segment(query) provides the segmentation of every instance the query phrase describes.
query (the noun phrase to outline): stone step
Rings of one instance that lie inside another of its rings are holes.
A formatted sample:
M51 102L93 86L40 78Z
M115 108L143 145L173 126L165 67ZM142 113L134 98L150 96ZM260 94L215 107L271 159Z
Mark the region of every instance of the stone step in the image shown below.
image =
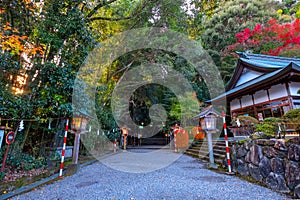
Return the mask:
M189 149L185 151L191 154L206 156L210 155L209 154L208 151L204 150L199 150ZM226 152L220 151L214 151L214 157L219 158L225 158L226 156Z
M225 146L226 142L225 144L225 141L213 141L212 143L215 145ZM200 142L193 142L192 145L196 146L204 144L205 144L209 143L207 141L204 141Z
M202 146L190 147L190 149L200 150L203 149L207 149L208 151L208 145L204 145ZM226 147L224 146L220 146L214 145L213 148L215 150L226 151Z
M185 151L184 154L194 157L199 158L199 154L197 153L196 153L189 151Z
M188 151L187 151L183 154L185 154L189 156L197 158L205 161L209 161L209 156L198 154L192 153ZM221 164L223 163L223 159L225 158L221 158L215 157L214 158L215 163Z
M209 161L208 142L205 140L202 141L194 141L190 147L190 148L185 151L185 154L190 156L198 158L202 160ZM213 145L214 159L216 163L222 164L223 161L226 157L226 145L225 141L215 140L213 141ZM230 148L230 144L229 142L229 146Z
M208 144L203 144L201 145L196 146L192 146L189 148L196 149L208 149ZM213 149L218 149L226 151L224 150L226 150L226 146L221 145L223 146L217 145L213 145Z
M218 142L213 142L213 145L224 146L226 146L226 143L223 141L216 141ZM192 143L192 146L199 146L208 144L208 142L206 141L204 141L200 143Z
M201 148L189 148L188 150L196 152L207 152L208 154L208 147L203 147ZM222 149L218 148L213 148L213 151L221 154L223 153L226 154L226 149L220 148Z

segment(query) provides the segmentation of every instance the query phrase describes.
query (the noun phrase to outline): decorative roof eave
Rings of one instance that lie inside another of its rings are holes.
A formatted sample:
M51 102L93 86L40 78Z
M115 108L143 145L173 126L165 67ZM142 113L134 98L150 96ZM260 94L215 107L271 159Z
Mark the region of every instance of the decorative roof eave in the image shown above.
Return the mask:
M263 65L258 66L258 64L253 62L248 61L242 58L241 57L238 61L238 63L233 75L226 87L227 90L229 90L235 87L236 85L236 84L241 76L244 68L248 68L248 69L266 74L274 71L279 69L281 68L275 67L270 67L272 66L267 67L263 67Z
M290 78L293 76L300 76L300 65L296 65L298 64L292 62L289 65L282 69L279 69L275 71L268 74L263 75L259 77L249 81L232 89L227 91L227 92L207 102L219 101L224 100L224 98L230 99L243 95L247 93L252 93L272 84L280 81L285 78Z
M226 90L229 90L233 88L236 84L242 73L243 69L243 67L241 63L241 60L239 59L236 67L231 78L227 84L226 86Z
M208 116L209 114L213 114L217 117L221 117L222 116L220 112L219 113L216 109L215 110L213 106L209 106L208 108L204 110L199 114L199 118L203 118Z
M260 63L253 61L242 58L240 58L241 61L244 67L247 67L249 69L260 72L265 73L271 72L275 70L277 70L286 66L287 64L286 62L284 65L276 66L268 64Z
M236 52L240 57L237 64L232 77L226 86L226 90L229 90L234 88L242 73L245 67L251 70L263 73L269 73L279 69L285 68L287 66L291 63L299 64L300 63L300 59L296 58L289 58L274 56L259 54L249 54L242 52Z
M248 60L257 59L266 61L270 61L278 63L278 62L289 63L291 62L298 63L300 62L300 58L283 57L279 56L275 56L263 54L257 54L241 52L234 52L241 58L250 59Z

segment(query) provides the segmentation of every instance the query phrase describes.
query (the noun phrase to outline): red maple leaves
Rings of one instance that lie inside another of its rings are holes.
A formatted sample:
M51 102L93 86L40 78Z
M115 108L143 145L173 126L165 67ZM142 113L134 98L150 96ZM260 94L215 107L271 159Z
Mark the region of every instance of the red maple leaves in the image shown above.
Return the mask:
M236 34L237 42L227 47L227 51L242 51L251 50L255 53L262 53L271 55L275 55L296 56L293 54L300 56L300 19L297 19L290 23L282 24L277 23L276 19L270 19L265 25L257 24L253 29L247 28L240 32Z

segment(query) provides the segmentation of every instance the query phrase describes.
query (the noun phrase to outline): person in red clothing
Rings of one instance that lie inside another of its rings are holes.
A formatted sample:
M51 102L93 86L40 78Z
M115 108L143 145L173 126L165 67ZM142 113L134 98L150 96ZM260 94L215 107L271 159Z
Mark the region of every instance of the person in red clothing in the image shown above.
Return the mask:
M180 130L181 129L179 125L178 124L174 124L176 125L173 127L173 136L174 140L173 138L174 150L176 152L178 152L178 148L176 142L177 142L176 139L177 141L176 136L177 134Z

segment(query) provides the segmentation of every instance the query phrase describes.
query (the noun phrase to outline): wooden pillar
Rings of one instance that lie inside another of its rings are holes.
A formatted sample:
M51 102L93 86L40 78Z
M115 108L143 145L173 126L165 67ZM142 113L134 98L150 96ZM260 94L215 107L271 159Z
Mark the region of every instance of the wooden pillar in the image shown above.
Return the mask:
M79 146L80 148L80 133L78 132L75 133L75 137L73 151L72 163L74 164L78 164Z
M258 118L257 109L255 103L255 101L254 94L252 94L253 108L255 118L259 119Z
M289 86L289 82L287 82L285 83L286 87L288 96L288 100L290 109L294 109L293 101L290 90Z

